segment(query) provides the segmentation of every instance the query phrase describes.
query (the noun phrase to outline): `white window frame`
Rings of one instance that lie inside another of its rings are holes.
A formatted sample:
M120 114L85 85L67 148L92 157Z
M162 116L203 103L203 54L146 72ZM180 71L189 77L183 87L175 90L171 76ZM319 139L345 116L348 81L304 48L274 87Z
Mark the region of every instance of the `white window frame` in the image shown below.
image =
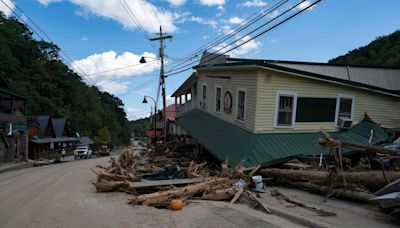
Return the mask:
M245 123L246 119L247 100L247 88L242 87L238 87L236 90L236 96L235 113L235 120L242 123ZM243 115L243 120L238 119L238 113L239 97L239 91L244 92L245 92L244 108Z
M274 129L275 128L285 128L290 129L295 128L295 124L297 108L297 92L287 91L277 91L276 95L275 108ZM279 104L281 95L282 96L293 97L293 104L292 121L292 125L288 126L282 126L278 125L279 109Z
M352 99L351 115L350 119L353 120L355 104L355 99L354 95L350 94L337 94L337 98L335 114L335 120L334 125L335 127L339 127L338 123L339 113L340 99L343 98L348 99Z
M201 108L206 109L207 109L207 98L208 100L207 93L208 89L207 87L207 83L202 83L201 86L201 99L200 99L203 105L201 105ZM205 88L205 95L204 92L203 87L205 86L206 90ZM203 100L203 97L205 97L205 100Z
M218 85L216 85L215 88L214 107L214 111L217 113L221 113L221 111L223 106L223 102L222 93L223 95L222 87ZM218 87L221 91L220 98L220 108L218 112L217 110L217 91Z

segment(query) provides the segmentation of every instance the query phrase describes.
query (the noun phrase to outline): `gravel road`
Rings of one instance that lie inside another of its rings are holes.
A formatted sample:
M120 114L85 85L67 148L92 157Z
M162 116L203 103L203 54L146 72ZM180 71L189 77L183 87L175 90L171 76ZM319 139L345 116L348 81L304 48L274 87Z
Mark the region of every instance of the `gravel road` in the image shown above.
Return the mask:
M46 166L24 169L0 174L0 227L296 227L296 225L273 215L268 215L252 209L245 205L241 205L217 202L205 202L191 203L180 211L163 210L144 206L133 206L127 204L128 195L124 193L95 193L94 187L91 183L95 181L96 176L89 170L99 164L106 164L109 158L105 158L81 160Z

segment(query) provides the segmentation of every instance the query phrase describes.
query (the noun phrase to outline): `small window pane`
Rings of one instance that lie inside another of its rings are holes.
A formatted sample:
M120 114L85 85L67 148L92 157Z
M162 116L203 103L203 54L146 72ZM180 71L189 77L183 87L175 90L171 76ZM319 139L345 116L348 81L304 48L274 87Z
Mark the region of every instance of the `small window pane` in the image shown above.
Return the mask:
M352 99L350 98L340 98L339 111L339 117L342 117L351 118L352 103Z
M222 96L221 88L217 88L216 91L216 101L215 99L216 104L215 111L220 112L221 108L221 94Z
M237 113L237 119L240 120L244 120L244 116L245 102L245 91L240 91L238 92L238 96Z
M279 105L278 114L277 125L280 126L292 126L293 124L293 111L294 97L290 96L280 96L279 99Z

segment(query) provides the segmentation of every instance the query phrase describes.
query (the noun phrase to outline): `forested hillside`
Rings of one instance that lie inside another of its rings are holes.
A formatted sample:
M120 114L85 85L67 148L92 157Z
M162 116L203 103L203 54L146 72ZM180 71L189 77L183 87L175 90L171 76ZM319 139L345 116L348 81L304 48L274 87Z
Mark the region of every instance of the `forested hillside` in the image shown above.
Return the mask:
M131 130L123 107L124 105L120 99L108 93L99 91L97 87L85 84L82 78L70 69L59 59L59 48L54 44L39 40L34 39L30 30L23 24L13 18L7 18L0 12L0 70L9 81L14 88L18 92L30 97L26 109L26 115L50 115L56 117L66 117L69 121L72 132L78 131L81 135L86 135L96 139L98 133L101 128L107 128L111 135L111 144L115 145L129 142Z
M362 65L369 66L381 66L400 67L400 30L388 35L380 37L375 40L366 46L355 49L346 54L347 55L340 56L329 61L329 63L336 64Z

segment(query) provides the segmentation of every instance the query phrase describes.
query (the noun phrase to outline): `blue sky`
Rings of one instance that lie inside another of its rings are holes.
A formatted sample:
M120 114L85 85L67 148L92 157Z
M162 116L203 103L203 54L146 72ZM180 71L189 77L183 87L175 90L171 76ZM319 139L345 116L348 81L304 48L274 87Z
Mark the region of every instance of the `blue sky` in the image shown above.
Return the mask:
M43 29L50 38L74 61L73 65L80 74L86 74L101 89L114 94L123 100L129 118L134 119L148 115L150 111L150 104L141 104L144 95L157 96L159 65L154 59L157 55L159 44L148 41L146 37L153 37L160 24L173 37L172 41L166 41L167 71L175 60L200 47L216 37L224 34L243 20L261 9L266 9L279 1L265 0L125 0L142 27L140 30L121 4L121 0L17 0L13 2L3 0L16 11L15 3L19 7ZM400 28L400 1L394 0L369 1L361 0L323 0L321 3L290 21L229 54L238 57L323 62L368 43L377 37L391 33ZM190 71L167 77L167 94L171 94L190 74ZM264 23L275 15L299 1L289 0L281 8L262 19ZM0 2L0 9L10 17L13 13ZM141 66L138 62L142 55L149 57L148 63ZM30 25L25 14L21 16ZM303 6L313 1L304 1Z

